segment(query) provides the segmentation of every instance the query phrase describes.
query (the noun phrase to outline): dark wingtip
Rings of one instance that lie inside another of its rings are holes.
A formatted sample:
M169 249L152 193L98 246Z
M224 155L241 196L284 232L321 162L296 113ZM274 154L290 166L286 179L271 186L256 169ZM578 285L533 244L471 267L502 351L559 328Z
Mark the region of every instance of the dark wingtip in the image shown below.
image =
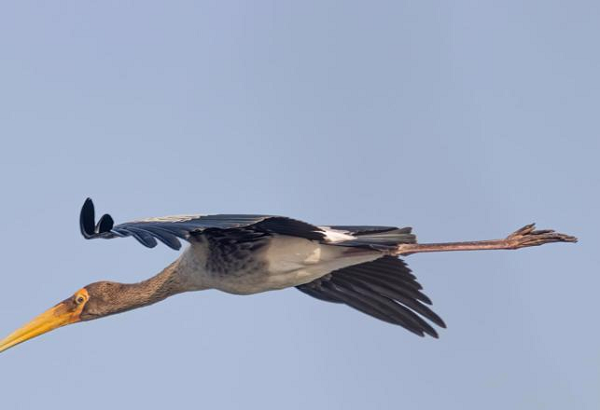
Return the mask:
M114 222L112 217L108 214L104 214L100 219L95 229L96 229L96 233L103 233L111 231L114 225Z
M94 205L92 199L88 197L85 201L82 207L80 214L80 229L82 234L85 238L89 238L93 236L95 232L95 214Z

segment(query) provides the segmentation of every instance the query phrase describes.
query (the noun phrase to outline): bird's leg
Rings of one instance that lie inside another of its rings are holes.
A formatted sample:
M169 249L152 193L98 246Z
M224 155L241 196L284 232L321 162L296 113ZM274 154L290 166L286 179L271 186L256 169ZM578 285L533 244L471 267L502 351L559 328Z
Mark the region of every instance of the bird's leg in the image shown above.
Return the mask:
M397 255L407 255L424 252L468 251L479 250L491 250L502 249L513 250L526 247L537 246L553 242L577 242L577 237L555 232L554 230L535 230L535 224L529 224L511 234L504 239L474 241L462 242L400 244L394 254Z

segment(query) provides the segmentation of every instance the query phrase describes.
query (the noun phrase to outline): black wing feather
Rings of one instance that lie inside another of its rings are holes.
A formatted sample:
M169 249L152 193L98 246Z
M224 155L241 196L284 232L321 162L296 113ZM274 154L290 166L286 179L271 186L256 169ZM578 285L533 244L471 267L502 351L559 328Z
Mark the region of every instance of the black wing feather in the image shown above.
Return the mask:
M336 274L349 280L370 289L386 298L394 300L410 308L433 322L439 326L444 326L444 323L442 319L426 305L419 303L419 301L412 297L408 296L400 289L385 283L365 278L355 277L343 272L339 272Z
M346 304L366 314L392 324L398 324L394 318L375 307L364 297L350 289L344 288L333 282L325 282L321 287L320 291L329 297L337 297Z
M437 338L438 334L432 326L423 319L426 319L441 327L447 327L442 319L425 304L431 304L430 299L419 291L421 286L405 263L400 259L389 256L384 256L377 260L340 269L312 282L296 287L301 291L322 300L339 303L344 303L362 312L390 323L399 325L420 336L428 335Z
M303 285L297 287L297 289L308 295L320 300L333 303L344 303L344 301L340 299L339 295L329 295L324 292L322 288L314 289L308 286Z

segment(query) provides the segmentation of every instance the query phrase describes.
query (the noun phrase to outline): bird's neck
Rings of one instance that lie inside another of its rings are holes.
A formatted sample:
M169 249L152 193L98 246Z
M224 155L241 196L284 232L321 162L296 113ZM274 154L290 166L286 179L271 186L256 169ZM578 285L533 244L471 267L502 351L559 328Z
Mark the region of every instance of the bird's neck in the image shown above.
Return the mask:
M185 287L181 280L179 273L180 267L179 260L177 260L156 275L144 281L133 284L122 284L121 293L121 297L128 302L129 305L127 310L145 306L161 301L170 296L186 291Z

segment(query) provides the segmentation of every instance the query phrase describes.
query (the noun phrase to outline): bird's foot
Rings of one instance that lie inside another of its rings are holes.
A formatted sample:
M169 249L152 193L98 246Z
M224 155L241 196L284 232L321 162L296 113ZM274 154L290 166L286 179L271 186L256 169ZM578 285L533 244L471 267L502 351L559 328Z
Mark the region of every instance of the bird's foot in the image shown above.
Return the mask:
M576 237L556 232L553 230L535 230L535 224L531 223L521 228L508 236L506 240L509 244L509 249L518 249L526 247L537 246L554 242L577 242L578 240Z

